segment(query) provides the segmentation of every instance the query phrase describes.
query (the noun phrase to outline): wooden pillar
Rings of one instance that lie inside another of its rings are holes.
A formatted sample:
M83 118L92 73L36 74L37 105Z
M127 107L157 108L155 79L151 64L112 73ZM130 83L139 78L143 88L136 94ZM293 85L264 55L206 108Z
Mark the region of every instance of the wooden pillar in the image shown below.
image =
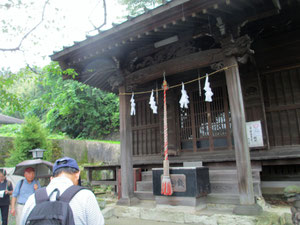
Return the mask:
M121 152L120 162L121 164L121 186L122 196L118 202L118 204L127 205L131 205L133 200L134 192L133 166L132 161L132 136L131 127L130 104L130 96L120 95L119 99L120 121L120 130ZM119 93L125 93L125 86L119 86Z
M236 58L233 56L223 58L225 66L237 65L236 67L232 67L225 71L229 100L231 116L234 141L235 154L236 158L237 174L239 190L240 205L251 205L255 203L253 188L252 173L250 156L248 143L246 129L246 123L245 116L244 105L239 73L238 64Z
M88 168L87 175L87 181L90 185L92 182L92 169L90 168Z

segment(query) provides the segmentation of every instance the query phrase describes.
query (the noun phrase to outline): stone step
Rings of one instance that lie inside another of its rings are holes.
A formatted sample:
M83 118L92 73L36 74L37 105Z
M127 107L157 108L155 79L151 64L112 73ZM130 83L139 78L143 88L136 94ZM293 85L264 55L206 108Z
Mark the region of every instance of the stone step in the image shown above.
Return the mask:
M141 200L154 200L155 198L152 191L135 191L134 194L134 196Z
M209 175L210 181L236 181L237 179L237 171L235 170L209 170ZM260 181L260 177L259 170L252 170L252 175L254 183L256 181Z
M212 193L208 195L207 195L206 199L206 203L217 204L231 204L236 205L240 203L239 196L239 195L228 194Z
M137 181L136 184L137 185L136 188L137 191L149 191L153 192L153 186L152 181Z
M152 171L145 171L143 172L142 173L142 181L152 181Z
M229 194L234 194L239 193L238 183L233 181L212 181L210 182L211 188L211 193ZM253 182L254 193L260 196L261 195L260 182Z

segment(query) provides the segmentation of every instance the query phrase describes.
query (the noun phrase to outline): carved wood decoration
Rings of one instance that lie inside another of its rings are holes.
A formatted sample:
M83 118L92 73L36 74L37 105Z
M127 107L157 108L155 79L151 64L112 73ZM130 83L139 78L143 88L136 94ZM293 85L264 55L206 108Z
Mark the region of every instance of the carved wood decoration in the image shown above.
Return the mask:
M194 41L188 41L186 42L179 42L175 44L167 46L150 55L140 58L138 58L137 53L133 51L129 55L128 61L126 62L124 67L128 70L129 74L140 69L161 63L172 59L190 54L198 51L199 50L195 45L194 47L195 43Z
M144 83L153 80L157 79L162 77L163 70L166 72L166 76L186 71L203 67L208 66L212 64L220 61L224 59L224 57L221 49L209 49L211 50L202 51L194 53L184 56L180 57L152 66L139 70L128 75L125 79L127 85L131 85Z
M222 43L222 48L225 56L228 57L233 56L237 57L237 61L244 64L247 63L249 56L250 55L254 54L254 52L251 48L250 50L250 46L252 42L249 36L247 35L245 35L240 37L235 40L229 40L231 41L225 40L226 41Z

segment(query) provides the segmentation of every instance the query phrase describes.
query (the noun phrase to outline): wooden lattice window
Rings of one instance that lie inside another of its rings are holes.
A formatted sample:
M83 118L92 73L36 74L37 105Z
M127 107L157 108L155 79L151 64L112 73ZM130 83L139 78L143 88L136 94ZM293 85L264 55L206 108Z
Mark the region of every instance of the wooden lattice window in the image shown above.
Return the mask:
M183 109L179 108L179 120L181 144L181 151L196 151L222 149L232 149L232 144L231 125L226 88L226 86L221 86L213 88L213 102L209 103L205 101L205 97L204 93L200 96L198 90L190 92L189 96L190 98L190 107L187 109Z
M270 146L276 146L291 145L300 144L300 68L296 68L292 69L286 70L264 74L262 77L262 85L264 96L265 107Z
M157 154L161 152L160 145L159 119L158 114L153 114L153 113L149 106L149 96L140 97L136 95L135 99L136 107L136 115L131 117L132 127L132 139L133 153L132 151L133 156L152 155Z

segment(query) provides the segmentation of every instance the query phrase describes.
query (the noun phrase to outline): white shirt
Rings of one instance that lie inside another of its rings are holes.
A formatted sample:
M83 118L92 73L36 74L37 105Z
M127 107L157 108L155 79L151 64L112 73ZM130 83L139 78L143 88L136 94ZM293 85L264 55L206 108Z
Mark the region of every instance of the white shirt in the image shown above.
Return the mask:
M94 194L90 190L84 189L76 194L69 203L72 210L74 219L75 225L104 225L104 219L99 207L99 206ZM74 184L72 182L69 178L63 177L57 177L52 179L52 180L46 188L48 195L56 188L58 188L61 194L69 187ZM25 225L27 218L32 210L36 204L35 201L35 197L33 193L28 199L24 207L22 215L21 225ZM51 195L51 200L55 200L55 194Z

